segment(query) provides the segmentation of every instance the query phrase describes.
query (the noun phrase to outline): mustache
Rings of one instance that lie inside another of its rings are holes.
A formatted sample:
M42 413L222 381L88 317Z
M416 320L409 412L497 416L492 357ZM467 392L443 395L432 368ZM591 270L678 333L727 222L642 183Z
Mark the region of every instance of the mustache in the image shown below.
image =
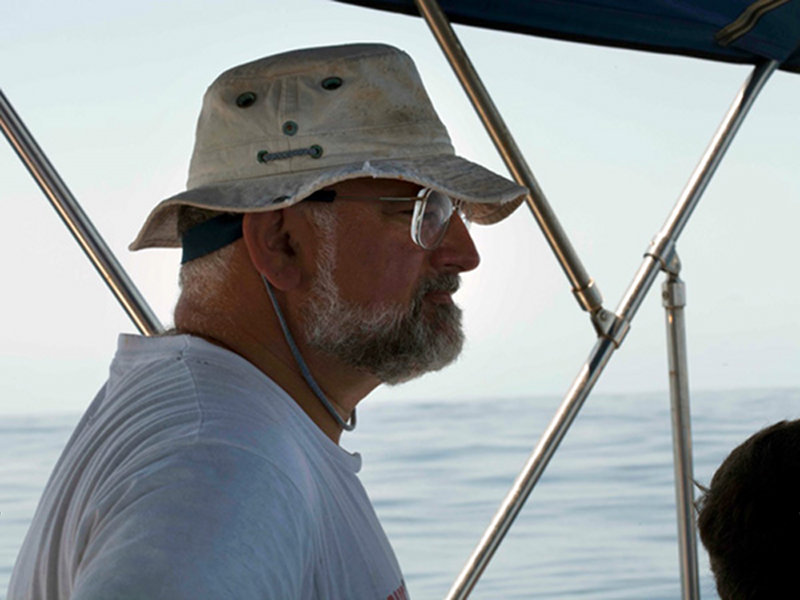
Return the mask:
M438 276L427 279L421 285L417 297L421 298L421 297L430 292L435 292L442 291L453 294L460 288L460 276L456 274L443 274Z

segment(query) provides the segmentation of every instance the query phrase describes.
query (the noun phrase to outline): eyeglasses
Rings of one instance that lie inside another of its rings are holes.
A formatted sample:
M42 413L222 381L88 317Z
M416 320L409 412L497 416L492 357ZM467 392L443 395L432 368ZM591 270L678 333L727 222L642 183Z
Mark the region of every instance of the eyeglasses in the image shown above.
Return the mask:
M341 195L331 190L324 190L311 195L307 200L316 200L331 201L335 198L358 200L376 200L390 202L401 202L414 203L411 218L410 231L411 237L415 244L426 250L434 250L440 245L446 234L452 215L456 212L468 226L469 221L462 207L464 203L460 200L455 200L440 192L427 188L423 188L413 197L389 197Z

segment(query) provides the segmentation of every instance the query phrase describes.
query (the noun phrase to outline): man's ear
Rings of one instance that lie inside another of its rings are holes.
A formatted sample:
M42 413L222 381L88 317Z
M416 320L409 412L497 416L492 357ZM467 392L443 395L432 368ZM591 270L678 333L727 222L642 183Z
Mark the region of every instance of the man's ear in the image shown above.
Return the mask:
M298 286L302 278L301 270L297 257L294 240L287 226L285 210L275 210L266 212L246 213L243 218L243 237L252 263L256 270L265 277L276 289L284 291Z

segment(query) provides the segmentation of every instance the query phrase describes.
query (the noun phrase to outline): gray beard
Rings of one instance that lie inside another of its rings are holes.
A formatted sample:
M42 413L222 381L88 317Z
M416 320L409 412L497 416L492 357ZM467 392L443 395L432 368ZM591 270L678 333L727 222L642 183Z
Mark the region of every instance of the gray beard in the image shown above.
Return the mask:
M384 383L395 384L407 381L424 373L438 370L454 361L461 352L464 339L461 323L461 309L453 304L440 304L424 300L424 296L431 291L455 292L459 284L458 275L448 274L425 280L415 294L410 306L390 305L369 308L344 300L332 276L335 260L331 245L324 240L316 278L303 310L308 318L304 331L307 342L314 348L334 356L346 364L370 373Z

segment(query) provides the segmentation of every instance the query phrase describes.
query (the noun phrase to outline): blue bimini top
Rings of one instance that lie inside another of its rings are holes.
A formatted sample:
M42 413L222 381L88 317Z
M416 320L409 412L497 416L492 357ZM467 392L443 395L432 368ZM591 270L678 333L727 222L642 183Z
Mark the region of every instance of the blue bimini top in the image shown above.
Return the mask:
M779 61L782 70L800 72L800 0L620 0L500 0L494 3L483 0L440 0L440 6L451 22L533 35L594 44L691 56L727 62L756 64L766 59ZM338 0L348 3L418 16L413 0Z

